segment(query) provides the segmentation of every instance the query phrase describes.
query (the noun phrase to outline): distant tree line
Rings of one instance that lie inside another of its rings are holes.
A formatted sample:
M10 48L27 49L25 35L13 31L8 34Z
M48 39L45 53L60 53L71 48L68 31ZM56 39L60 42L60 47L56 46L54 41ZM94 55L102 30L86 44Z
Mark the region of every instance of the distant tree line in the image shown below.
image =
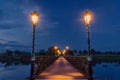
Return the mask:
M32 53L23 51L17 50L12 51L14 50L7 50L3 53L0 53L0 62L6 64L6 66L13 64L17 65L17 64L21 63L24 64L29 64L31 60L31 54ZM91 53L93 57L93 61L96 62L101 62L105 61L112 62L120 62L120 52L110 51L103 52L95 50L96 49L91 49ZM36 56L42 56L40 57L44 56L49 57L51 56L52 57L56 56L56 50L55 52L54 46L52 46L47 49L48 50L42 49L40 50L35 53ZM86 51L88 50L80 50L74 49L72 50L67 50L65 54L65 56L86 56L88 52Z
M85 56L89 53L88 52L85 48L85 50L79 50L75 49L73 50L69 50L67 54L66 55L79 56ZM91 49L91 54L94 55L111 55L109 54L113 55L111 54L116 55L120 55L120 52L112 51L103 51L105 52L94 50L96 49Z
M13 56L19 58L20 57L31 56L31 54L32 53L18 50L11 51L13 50L6 50L6 52L0 54L0 56L4 56L11 57ZM42 49L40 50L35 53L37 57L38 56L55 56L56 52L55 51L54 46L52 46L47 49L48 50ZM68 50L65 54L65 55L76 56L84 56L88 54L86 53L88 53L86 49L84 50L79 50L76 49L72 50ZM106 55L109 54L120 55L120 52L110 51L103 52L95 50L96 49L91 49L91 54L94 55L100 55L98 54L103 55L101 54L105 55L104 54Z

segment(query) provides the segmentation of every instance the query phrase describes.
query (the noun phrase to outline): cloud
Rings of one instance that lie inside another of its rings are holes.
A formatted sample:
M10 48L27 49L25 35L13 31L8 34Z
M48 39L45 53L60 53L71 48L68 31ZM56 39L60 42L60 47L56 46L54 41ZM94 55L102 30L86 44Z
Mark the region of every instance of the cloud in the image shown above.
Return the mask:
M3 13L1 9L0 12L0 21L1 19L2 17L3 19Z
M11 20L4 20L0 21L1 26L3 24L15 24L15 21Z
M6 44L8 42L6 40L0 39L0 44Z
M18 42L16 41L10 41L2 39L0 39L0 44L18 44Z
M15 49L20 50L30 50L31 46L20 44L19 42L15 41L10 41L2 39L0 39L0 46L1 50L11 49L12 50L17 50Z
M23 4L20 4L19 1L11 0L12 1L7 0L9 1L0 1L0 3L4 3L0 5L0 30L7 30L8 29L9 30L10 29L22 27L23 25L27 25L28 24L27 21L26 21L28 17L21 12L26 11L22 8L21 7L21 6L25 8L26 8L27 11L27 5Z
M8 50L13 48L9 46L6 46L5 49Z
M32 3L32 1L25 1L24 3L24 0L20 1L12 0L11 1L7 0L8 1L0 1L0 30L1 38L2 38L4 39L0 39L0 47L4 48L5 49L23 49L23 50L25 49L30 50L31 48L32 47L28 45L31 45L31 40L29 40L31 36L32 31L32 27L31 23L29 19L29 14L34 10L38 11L40 14L40 22L37 26L36 33L37 31L38 40L42 38L40 37L47 37L53 33L53 30L57 28L58 26L59 28L59 21L52 20L49 15L48 13L44 12L44 11L40 5L35 5L37 4ZM8 40L9 38L13 41ZM13 40L17 40L15 41ZM20 2L22 3L19 3ZM2 3L4 4L1 4ZM9 37L6 37L7 36Z
M17 28L21 28L22 26L22 28L28 25L27 23L18 21L10 20L4 20L0 22L0 30L8 30Z
M56 25L59 25L59 22L50 20L49 17L46 16L46 15L40 6L41 5L36 4L36 2L32 1L22 1L22 4L18 3L20 2L15 0L9 1L10 0L6 1L0 1L4 3L5 4L1 4L0 7L4 7L5 8L0 8L0 15L1 15L4 17L0 19L0 30L8 30L16 28L20 28L23 27L32 25L30 24L31 22L29 20L29 14L34 10L38 11L40 14L40 22L37 26L38 30L41 30L42 33L40 34L47 35L50 30L58 26Z
M0 22L0 30L4 30L13 28L14 22L10 20L4 20ZM12 26L12 27L11 28L11 26Z

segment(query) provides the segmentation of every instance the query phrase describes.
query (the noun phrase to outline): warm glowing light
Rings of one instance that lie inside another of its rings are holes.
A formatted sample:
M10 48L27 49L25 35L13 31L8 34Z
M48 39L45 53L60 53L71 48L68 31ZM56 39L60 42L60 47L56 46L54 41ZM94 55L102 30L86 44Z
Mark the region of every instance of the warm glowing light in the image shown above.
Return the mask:
M94 15L91 14L93 13L87 10L86 12L85 10L83 17L84 15L84 20L86 25L89 26L92 20L92 16Z
M67 51L69 48L69 46L66 46Z
M84 15L84 19L86 23L86 24L90 24L91 18L91 16L90 15L86 15L85 17Z
M70 64L64 57L60 57L55 61L54 65L53 63L51 68L51 66L46 69L40 74L38 75L41 76L45 77L46 80L88 80L86 79L81 79L84 78L84 75L78 71L71 65ZM60 64L62 61L62 65Z
M66 52L66 50L63 50L63 56Z
M56 46L54 46L55 51L57 49L59 48Z
M31 18L32 23L35 27L38 23L39 19L39 15L35 10L33 13L32 12L30 16Z
M67 75L63 75L57 74L55 75L47 76L47 80L74 80L74 77L70 75L71 76Z
M57 50L58 55L61 55L61 51L59 50Z

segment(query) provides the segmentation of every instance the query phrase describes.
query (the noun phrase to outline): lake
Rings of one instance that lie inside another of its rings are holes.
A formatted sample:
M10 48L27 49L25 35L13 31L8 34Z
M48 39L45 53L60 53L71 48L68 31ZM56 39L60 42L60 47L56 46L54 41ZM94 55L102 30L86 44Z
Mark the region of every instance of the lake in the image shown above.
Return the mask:
M24 80L24 78L28 77L30 74L30 65L21 65L23 64L15 65L13 64L9 66L5 66L7 67L3 66L6 64L1 64L0 62L0 80ZM120 64L116 63L100 63L102 64L97 64L93 67L94 71L94 76L99 79L102 80L120 80Z
M96 64L94 68L93 66L94 72L94 76L101 80L120 80L120 64L116 63L103 63L99 64Z

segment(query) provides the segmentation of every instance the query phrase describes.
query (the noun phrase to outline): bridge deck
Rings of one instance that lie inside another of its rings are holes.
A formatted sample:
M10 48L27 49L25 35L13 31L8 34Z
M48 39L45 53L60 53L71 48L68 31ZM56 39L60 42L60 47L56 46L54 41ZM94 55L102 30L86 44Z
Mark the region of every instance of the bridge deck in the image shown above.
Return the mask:
M77 80L75 79L84 80L88 80L86 79L85 79L83 74L81 73L76 69L63 57L59 57L55 62L40 74L38 75L40 76L36 79L35 80L45 79L46 80L63 80L61 79L66 80L64 79L71 80Z

